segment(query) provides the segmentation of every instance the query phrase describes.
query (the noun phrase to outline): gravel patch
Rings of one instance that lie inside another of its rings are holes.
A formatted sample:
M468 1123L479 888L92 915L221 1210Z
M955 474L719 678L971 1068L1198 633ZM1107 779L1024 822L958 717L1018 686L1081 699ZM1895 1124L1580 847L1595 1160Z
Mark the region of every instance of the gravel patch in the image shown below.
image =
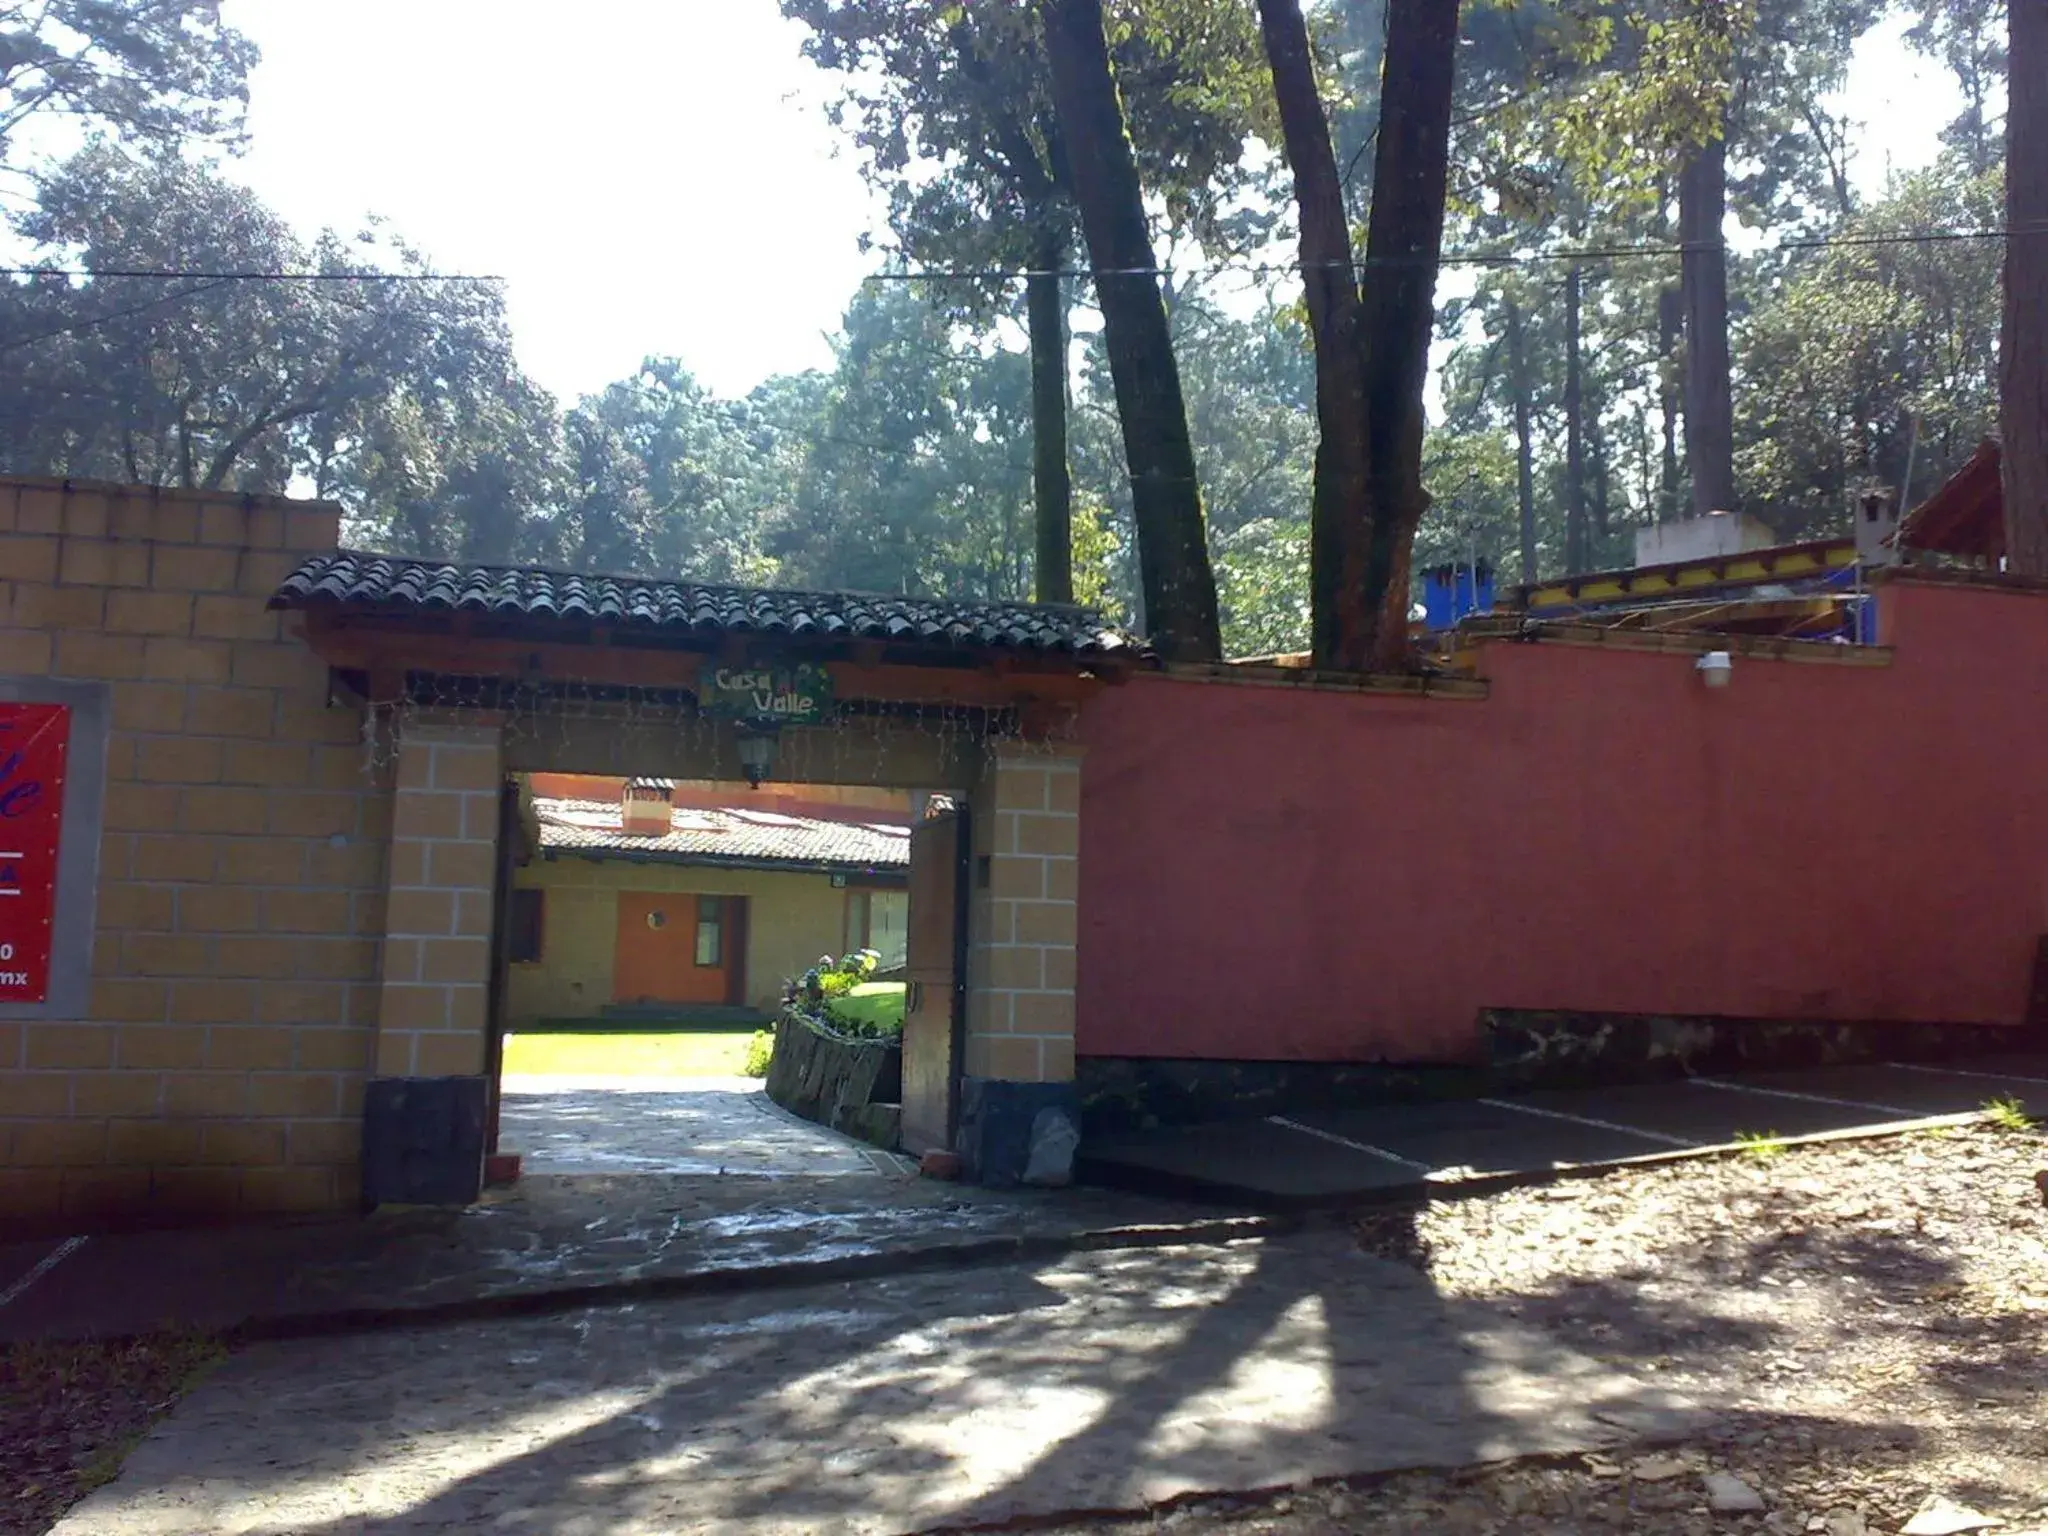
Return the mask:
M129 1449L222 1354L216 1345L197 1335L103 1344L0 1344L0 1536L32 1536L46 1530L70 1505L113 1477Z
M1675 1536L1733 1531L1830 1536L1974 1528L2048 1536L2048 1204L2035 1176L2048 1166L2048 1138L1989 1126L1790 1149L1766 1142L1736 1159L1674 1165L1369 1215L1356 1228L1364 1248L1426 1272L1446 1301L1488 1299L1592 1357L1653 1374L1679 1391L1732 1406L1711 1436L1622 1456L1517 1462L1448 1474L1423 1472L1159 1510L1137 1524L1205 1533L1469 1532L1492 1536L1554 1536L1604 1530ZM1112 1520L1057 1527L1074 1533L1130 1527Z
M1612 1530L1666 1536L1735 1532L1817 1536L1993 1530L2011 1536L2048 1536L2048 1212L2036 1175L2048 1168L2048 1138L1989 1126L1789 1149L1765 1142L1741 1157L1610 1173L1598 1178L1369 1214L1354 1229L1361 1248L1425 1274L1451 1315L1464 1303L1513 1315L1565 1347L1728 1409L1710 1433L1630 1450L1330 1482L1256 1496L1184 1501L1142 1516L1039 1526L1071 1533L1163 1528L1199 1533L1552 1536ZM16 1346L0 1351L0 1536L40 1532L68 1505L111 1475L127 1450L217 1352L189 1337L109 1347Z

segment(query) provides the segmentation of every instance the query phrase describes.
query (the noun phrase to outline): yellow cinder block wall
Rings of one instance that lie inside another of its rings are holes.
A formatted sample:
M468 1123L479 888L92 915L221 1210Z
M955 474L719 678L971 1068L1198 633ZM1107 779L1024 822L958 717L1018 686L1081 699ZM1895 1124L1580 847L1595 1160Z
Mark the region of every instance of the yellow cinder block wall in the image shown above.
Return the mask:
M110 723L89 1009L79 1019L0 1021L0 1221L78 1225L159 1215L182 1218L346 1208L356 1202L361 1102L373 1052L391 799L387 776L372 767L357 710L329 707L327 669L296 635L296 619L266 611L266 600L297 562L338 542L337 508L279 499L0 479L0 677L104 682Z
M593 1018L612 1002L618 895L620 891L682 892L749 897L746 966L746 1002L770 1010L779 1002L784 980L805 971L823 955L840 953L846 942L847 890L832 887L830 875L595 861L572 857L537 860L515 872L514 887L544 890L544 941L541 961L509 967L506 1017L514 1030L545 1018Z

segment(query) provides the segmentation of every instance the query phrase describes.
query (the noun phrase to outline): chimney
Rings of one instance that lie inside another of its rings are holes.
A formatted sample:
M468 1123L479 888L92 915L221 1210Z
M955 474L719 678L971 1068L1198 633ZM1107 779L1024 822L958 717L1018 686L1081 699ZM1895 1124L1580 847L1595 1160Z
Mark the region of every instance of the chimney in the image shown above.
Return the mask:
M633 778L625 784L622 801L622 831L629 836L666 837L672 830L673 781L656 778Z
M1881 488L1861 495L1855 529L1858 561L1866 566L1884 566L1898 563L1900 554L1896 539L1902 522L1898 498Z

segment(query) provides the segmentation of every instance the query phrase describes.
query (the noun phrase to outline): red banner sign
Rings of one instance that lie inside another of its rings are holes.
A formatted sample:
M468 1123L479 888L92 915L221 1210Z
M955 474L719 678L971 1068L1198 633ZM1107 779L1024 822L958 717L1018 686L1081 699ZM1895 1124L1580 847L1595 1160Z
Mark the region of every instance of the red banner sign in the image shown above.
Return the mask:
M55 893L62 822L63 792L71 715L68 706L0 702L0 1003L42 1003L48 998Z

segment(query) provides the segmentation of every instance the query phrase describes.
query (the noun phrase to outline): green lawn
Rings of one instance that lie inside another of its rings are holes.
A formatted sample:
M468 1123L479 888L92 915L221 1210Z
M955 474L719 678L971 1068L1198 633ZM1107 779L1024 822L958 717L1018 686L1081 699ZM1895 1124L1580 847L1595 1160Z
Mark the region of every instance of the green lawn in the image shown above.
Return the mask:
M907 987L902 982L886 983L869 982L857 985L846 996L830 1000L830 1013L850 1021L870 1026L886 1025L899 1032L905 1015Z
M506 1075L545 1075L646 1077L739 1076L752 1031L729 1032L512 1034L506 1038L503 1070Z

